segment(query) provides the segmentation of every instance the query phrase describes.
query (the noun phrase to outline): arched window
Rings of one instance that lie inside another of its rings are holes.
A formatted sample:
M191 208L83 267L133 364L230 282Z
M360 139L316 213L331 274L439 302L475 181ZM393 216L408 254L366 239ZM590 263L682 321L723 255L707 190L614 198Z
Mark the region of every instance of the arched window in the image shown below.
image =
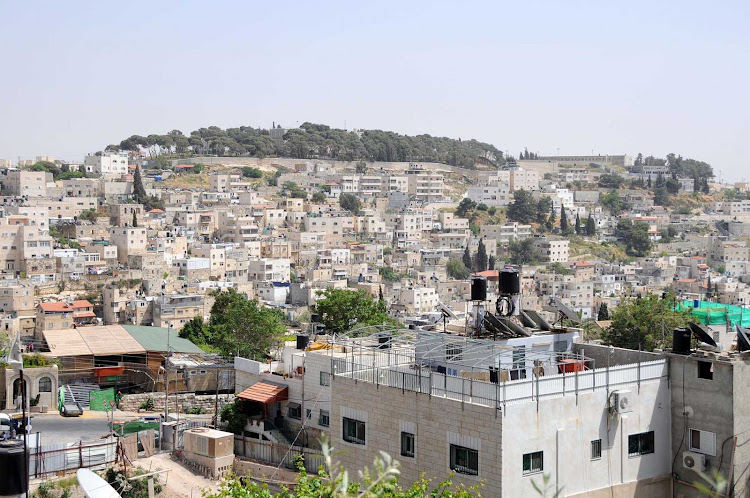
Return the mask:
M42 377L39 381L39 392L51 392L52 390L52 381L50 377Z

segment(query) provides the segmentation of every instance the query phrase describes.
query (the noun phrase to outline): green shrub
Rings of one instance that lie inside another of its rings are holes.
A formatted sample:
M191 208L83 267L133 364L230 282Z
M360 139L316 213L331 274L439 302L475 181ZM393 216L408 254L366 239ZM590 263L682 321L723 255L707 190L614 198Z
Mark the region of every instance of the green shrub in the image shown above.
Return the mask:
M44 481L40 483L38 488L34 495L39 498L53 498L52 490L54 487L54 482L50 481Z
M153 410L154 406L154 398L150 396L145 400L145 401L141 403L140 408L141 409L150 411Z

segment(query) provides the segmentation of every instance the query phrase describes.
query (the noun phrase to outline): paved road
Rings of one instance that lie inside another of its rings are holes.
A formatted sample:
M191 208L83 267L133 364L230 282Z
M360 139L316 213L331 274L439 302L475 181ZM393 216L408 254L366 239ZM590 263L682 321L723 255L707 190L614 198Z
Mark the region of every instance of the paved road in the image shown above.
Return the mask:
M42 433L42 445L65 443L74 443L81 440L86 441L94 440L109 433L108 419L105 412L85 411L81 417L63 417L56 412L44 414L33 413L32 424L32 432L36 433L37 431ZM143 414L117 410L114 415L114 421L139 419ZM181 415L180 419L185 418L193 420L207 421L211 418L206 415ZM152 413L148 415L158 415Z
M109 433L109 429L106 414L99 412L92 412L86 411L81 417L62 417L57 412L44 414L33 414L32 423L32 432L41 432L42 445L77 442L81 440L86 441L93 440Z

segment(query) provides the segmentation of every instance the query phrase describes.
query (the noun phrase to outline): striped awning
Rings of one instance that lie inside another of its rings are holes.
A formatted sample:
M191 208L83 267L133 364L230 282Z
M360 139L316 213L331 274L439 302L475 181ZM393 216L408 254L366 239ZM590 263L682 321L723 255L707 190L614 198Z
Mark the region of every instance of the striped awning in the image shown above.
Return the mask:
M237 397L244 400L254 401L267 404L288 399L288 387L284 386L276 385L264 382L259 382L238 394Z

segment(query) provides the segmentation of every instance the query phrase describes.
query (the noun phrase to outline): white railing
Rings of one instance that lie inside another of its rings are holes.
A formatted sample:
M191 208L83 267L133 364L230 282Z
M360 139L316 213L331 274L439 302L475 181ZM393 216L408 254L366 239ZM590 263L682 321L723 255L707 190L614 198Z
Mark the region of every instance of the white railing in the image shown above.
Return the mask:
M538 400L542 398L572 395L595 390L610 390L630 385L638 386L643 382L658 381L668 376L667 359L614 366L607 368L570 373L536 376L531 368L524 369L529 377L516 380L502 381L495 383L473 378L465 378L438 373L426 368L421 370L407 364L391 364L390 366L368 365L370 358L358 364L350 358L335 358L332 362L333 375L348 378L381 386L422 393L478 405L499 407L506 404ZM383 359L373 360L379 364Z

